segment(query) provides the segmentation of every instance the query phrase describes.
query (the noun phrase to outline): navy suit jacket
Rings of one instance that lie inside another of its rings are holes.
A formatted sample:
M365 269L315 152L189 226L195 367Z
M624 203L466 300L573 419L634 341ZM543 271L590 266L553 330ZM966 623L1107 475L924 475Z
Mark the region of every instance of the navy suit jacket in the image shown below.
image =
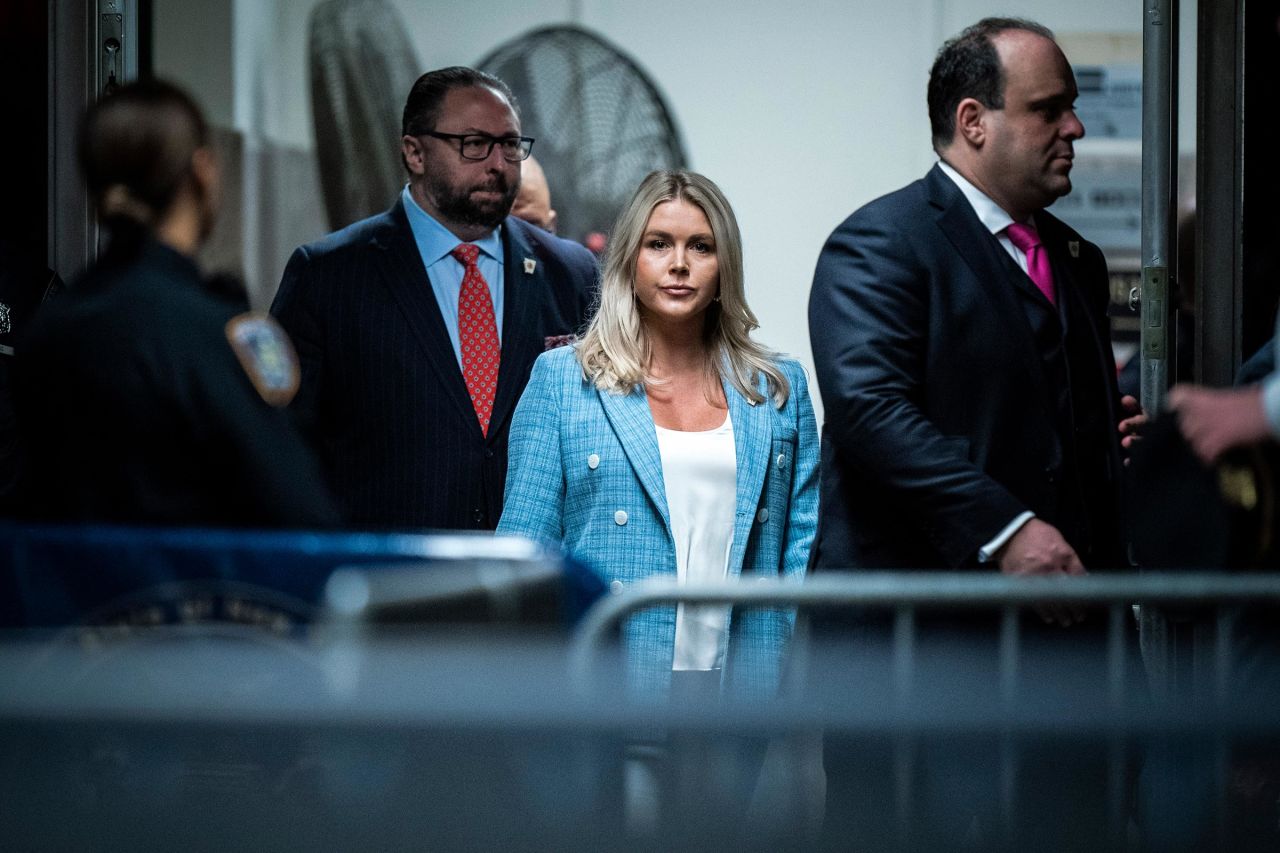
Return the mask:
M332 487L350 521L358 526L385 528L493 529L501 514L510 419L536 358L549 347L563 342L586 324L597 277L595 259L586 249L509 216L504 222L504 309L501 360L495 403L488 437L482 434L440 311L400 200L388 212L366 219L293 252L271 310L294 339L302 366L301 389L293 405L305 430L312 436Z
M814 568L948 568L976 565L977 550L1026 509L1060 528L1089 568L1120 561L1118 395L1107 327L1108 277L1102 252L1047 212L1034 217L1052 264L1060 304L1055 310L985 228L956 185L936 166L925 178L859 209L834 231L820 255L810 300L810 334L826 419L823 432L822 505L813 554Z

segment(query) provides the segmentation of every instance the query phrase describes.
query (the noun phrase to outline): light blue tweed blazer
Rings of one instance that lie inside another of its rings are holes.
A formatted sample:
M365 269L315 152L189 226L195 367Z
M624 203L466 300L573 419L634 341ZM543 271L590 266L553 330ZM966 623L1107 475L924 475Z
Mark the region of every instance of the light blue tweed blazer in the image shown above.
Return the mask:
M626 396L602 392L584 380L573 347L561 347L540 355L512 420L504 512L497 530L564 546L602 575L614 590L653 576L676 577L676 561L656 433L646 395L640 387ZM804 371L797 362L785 359L779 363L792 388L785 406L778 410L770 399L753 406L727 382L724 387L732 420L736 450L736 521L728 571L731 578L803 578L816 525L818 437ZM793 630L794 610L757 607L732 614L724 686L731 691L768 692L776 688L781 658ZM666 606L639 613L624 626L629 683L643 692L666 693L674 653L675 607Z

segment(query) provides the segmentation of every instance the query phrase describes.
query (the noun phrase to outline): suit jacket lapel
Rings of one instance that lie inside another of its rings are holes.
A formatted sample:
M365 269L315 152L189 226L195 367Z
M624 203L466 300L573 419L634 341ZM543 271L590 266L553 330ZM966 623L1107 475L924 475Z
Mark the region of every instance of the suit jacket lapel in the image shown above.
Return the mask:
M750 533L756 520L754 508L758 505L770 459L772 436L771 399L753 406L727 381L722 384L733 424L736 462L736 508L733 542L728 570L731 577L740 574Z
M1078 324L1070 331L1075 335L1087 335L1092 343L1091 348L1099 375L1103 378L1104 387L1110 387L1109 362L1105 352L1110 346L1109 330L1098 328L1092 321L1094 313L1078 280L1077 273L1080 262L1071 255L1067 243L1072 235L1065 231L1061 222L1040 216L1037 223L1048 251L1059 298L1059 306L1065 318L1068 314L1066 308L1068 299L1076 308L1076 315L1091 320L1084 324L1088 328L1080 329ZM1106 394L1109 422L1118 423L1118 413L1115 409L1111 395Z
M448 397L479 434L480 427L443 319L405 213L401 200L389 211L393 225L373 239L384 250L381 259L381 280L396 300L410 325L427 360L435 370Z
M1018 298L1011 287L1008 266L1000 254L1003 250L994 236L988 232L954 182L936 165L926 177L930 203L940 211L936 221L940 229L970 269L979 286L984 289L995 312L998 325L1011 339L1017 351L1026 355L1018 360L1028 373L1031 386L1035 388L1046 411L1053 412L1055 408L1048 392L1048 382L1027 316L1017 302ZM1035 285L1025 275L1027 286L1034 289Z
M1066 300L1073 300L1087 317L1090 313L1077 283L1076 268L1078 261L1073 261L1069 256L1067 234L1060 230L1060 225L1050 217L1037 215L1036 220L1037 229L1041 234L1042 243L1048 255L1058 297L1059 308L1065 324L1068 313L1065 309Z
M544 349L538 337L540 327L538 313L542 298L550 291L550 283L546 281L545 265L537 262L535 254L509 216L504 232L504 300L501 356L497 388L489 435L497 434L498 428L512 412L526 381L533 362ZM531 271L528 267L527 260L534 261Z
M644 390L638 386L630 394L622 395L596 390L606 415L641 485L657 509L668 529L670 525L669 509L666 499L661 460L653 418Z
M1004 251L996 251L1006 271L1006 278L1014 284L1015 298L1032 332L1033 340L1042 342L1060 339L1065 329L1065 314L1060 293L1061 287L1055 284L1055 288L1060 290L1056 305L1048 299L1025 271ZM1053 273L1055 283L1059 280L1055 269Z
M724 387L734 431L736 470L736 506L734 538L729 566L730 575L740 574L748 540L756 517L755 512L765 480L772 443L771 402L752 405L726 381ZM620 395L597 391L607 417L642 487L659 512L669 530L670 519L662 471L661 457L651 410L643 390L639 387L630 394Z
M1047 315L1052 315L1058 313L1054 306L1043 293L1031 278L1029 274L1021 269L1013 258L1004 253L1000 260L1005 263L1005 268L1009 270L1008 280L1014 283L1016 289L1020 292L1021 298L1030 300ZM1056 289L1057 269L1053 269ZM998 254L1002 252L1003 247L998 247Z

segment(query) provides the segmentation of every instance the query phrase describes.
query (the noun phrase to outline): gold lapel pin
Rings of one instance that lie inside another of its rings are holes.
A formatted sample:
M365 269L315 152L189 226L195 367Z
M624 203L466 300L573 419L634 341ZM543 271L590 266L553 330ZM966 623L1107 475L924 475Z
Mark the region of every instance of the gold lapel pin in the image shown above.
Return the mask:
M536 268L536 262L533 258L523 258L523 269L525 274L533 274Z
M1080 243L1077 241L1068 241L1068 249L1072 258L1079 258L1079 253Z

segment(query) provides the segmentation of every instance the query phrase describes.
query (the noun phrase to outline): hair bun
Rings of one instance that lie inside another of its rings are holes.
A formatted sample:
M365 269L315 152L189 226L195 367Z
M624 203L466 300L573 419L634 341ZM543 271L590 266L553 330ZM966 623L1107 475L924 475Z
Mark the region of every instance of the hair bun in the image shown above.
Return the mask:
M122 217L133 220L144 225L149 225L154 217L153 211L144 203L135 198L124 184L112 184L103 191L99 204L100 212L103 219L109 219Z

